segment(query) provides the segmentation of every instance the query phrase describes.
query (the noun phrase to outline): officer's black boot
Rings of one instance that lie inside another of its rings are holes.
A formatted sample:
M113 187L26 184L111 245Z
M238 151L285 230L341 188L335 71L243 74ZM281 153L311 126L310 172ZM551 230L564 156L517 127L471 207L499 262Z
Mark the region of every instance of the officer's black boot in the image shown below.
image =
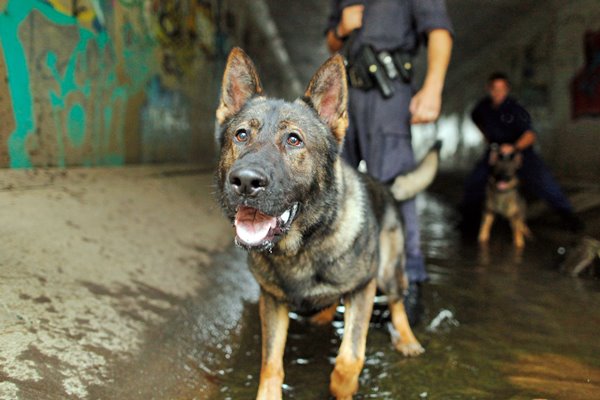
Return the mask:
M414 328L414 327L418 325L421 319L424 312L424 307L422 299L422 282L409 282L408 289L404 299L404 304L410 326Z

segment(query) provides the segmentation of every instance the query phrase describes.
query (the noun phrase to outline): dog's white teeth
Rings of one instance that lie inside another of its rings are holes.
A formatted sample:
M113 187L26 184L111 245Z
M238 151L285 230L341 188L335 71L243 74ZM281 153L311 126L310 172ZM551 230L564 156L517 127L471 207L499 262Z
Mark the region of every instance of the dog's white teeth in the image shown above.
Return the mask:
M290 217L290 210L286 210L280 217L284 224L286 224L288 221Z

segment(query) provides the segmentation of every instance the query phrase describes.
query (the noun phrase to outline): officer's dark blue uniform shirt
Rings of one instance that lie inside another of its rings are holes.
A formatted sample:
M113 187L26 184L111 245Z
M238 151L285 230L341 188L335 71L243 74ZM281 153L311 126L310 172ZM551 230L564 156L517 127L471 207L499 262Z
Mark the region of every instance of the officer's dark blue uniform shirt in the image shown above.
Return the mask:
M414 54L421 43L425 41L429 31L436 29L445 29L452 33L452 25L447 13L445 0L332 0L331 13L328 20L327 31L333 29L339 24L343 8L352 5L361 4L365 6L361 31L355 42L355 50L362 44L371 44L377 50L392 50L399 49Z
M514 144L524 132L531 129L531 119L529 114L517 101L508 96L496 109L492 104L491 98L487 97L478 102L471 115L473 121L482 131L488 142L501 144L505 143Z

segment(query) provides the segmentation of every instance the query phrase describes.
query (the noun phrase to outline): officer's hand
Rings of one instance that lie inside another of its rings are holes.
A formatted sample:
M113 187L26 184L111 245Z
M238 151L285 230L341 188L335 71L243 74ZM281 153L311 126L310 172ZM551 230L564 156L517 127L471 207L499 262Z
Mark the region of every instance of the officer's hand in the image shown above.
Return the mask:
M338 34L342 37L348 36L353 30L358 29L362 26L362 22L364 7L363 5L354 5L343 8L341 20L338 26Z
M504 155L507 155L511 154L515 152L515 146L511 144L505 143L500 146L500 153Z
M425 88L423 88L415 94L411 100L410 106L409 108L412 115L411 124L422 124L436 121L440 114L442 101L441 92Z

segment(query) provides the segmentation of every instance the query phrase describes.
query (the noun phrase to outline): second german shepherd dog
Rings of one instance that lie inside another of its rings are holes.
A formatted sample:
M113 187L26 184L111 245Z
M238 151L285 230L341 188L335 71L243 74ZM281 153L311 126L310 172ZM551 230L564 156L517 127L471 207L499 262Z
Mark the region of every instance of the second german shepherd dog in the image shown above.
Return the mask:
M517 173L522 163L522 156L519 152L501 153L497 145L490 148L489 163L491 169L488 179L483 216L478 239L480 243L486 244L489 240L491 230L496 214L500 215L508 219L512 227L514 245L518 248L523 248L525 244L525 237L530 236L530 232L525 222L526 206L525 201L519 192L519 181Z
M403 293L407 285L404 269L404 237L397 201L415 196L433 180L438 164L437 147L428 154L414 172L397 178L390 189L344 163L340 156L347 125L347 91L346 75L342 57L337 54L323 64L311 80L303 98L290 102L265 97L253 63L241 49L234 48L229 56L223 79L220 104L217 110L217 140L222 148L216 177L218 196L225 213L235 227L236 243L249 251L249 267L261 288L259 304L262 332L262 362L257 399L281 399L284 375L283 358L289 320L288 311L316 314L317 321L330 321L340 299L345 304L344 335L330 380L330 392L338 399L350 399L358 389L358 378L364 363L366 338L377 287L387 295L393 327L396 331L393 337L396 350L408 356L416 356L424 351L411 331L403 304Z

